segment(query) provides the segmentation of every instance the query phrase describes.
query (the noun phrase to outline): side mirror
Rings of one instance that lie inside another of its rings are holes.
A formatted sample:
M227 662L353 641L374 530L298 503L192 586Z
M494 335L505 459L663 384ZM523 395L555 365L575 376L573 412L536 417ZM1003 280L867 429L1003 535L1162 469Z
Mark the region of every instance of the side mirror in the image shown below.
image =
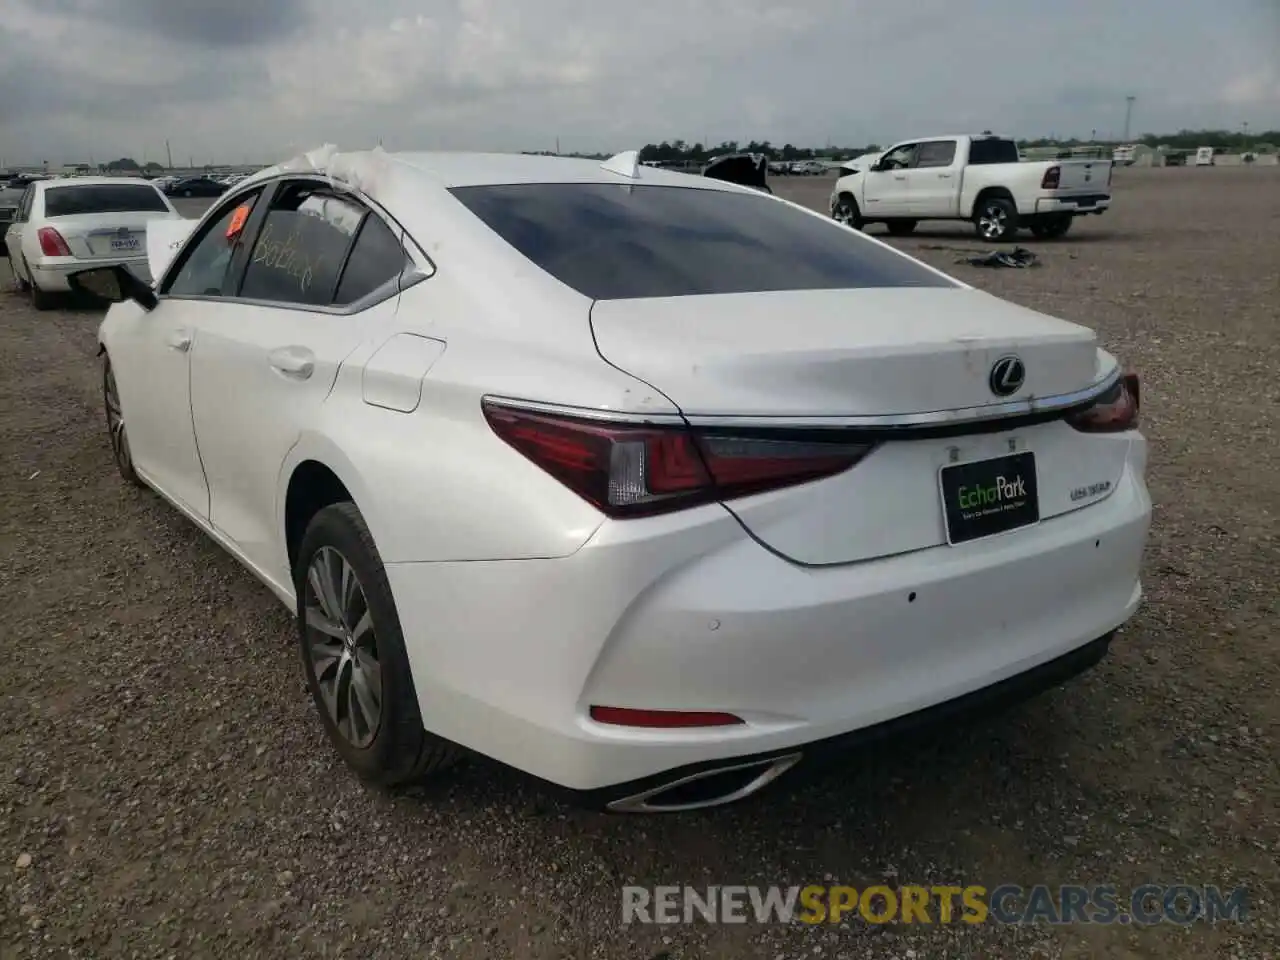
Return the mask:
M132 299L149 312L158 304L158 298L151 286L138 277L124 266L116 265L79 271L68 275L68 284L74 292L86 294L94 298L111 303L117 303Z

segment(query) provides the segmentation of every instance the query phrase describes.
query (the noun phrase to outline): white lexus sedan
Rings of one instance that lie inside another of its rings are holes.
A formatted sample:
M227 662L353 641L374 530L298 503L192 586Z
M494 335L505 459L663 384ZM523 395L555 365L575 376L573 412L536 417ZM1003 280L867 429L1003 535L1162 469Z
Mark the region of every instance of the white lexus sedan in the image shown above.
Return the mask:
M614 811L673 811L728 802L750 795L799 762L859 741L1041 690L1094 664L1141 601L1140 566L1150 520L1137 382L1087 329L992 297L822 215L748 187L641 166L632 153L606 161L507 155L339 153L326 149L247 178L218 200L201 221L170 224L150 238L154 287L117 268L81 273L74 283L114 302L100 329L106 420L119 473L160 493L252 571L295 613L304 674L328 735L349 766L384 786L439 772L468 750L491 756Z
M41 311L53 306L53 295L69 292L68 275L92 267L126 265L143 274L147 273L146 240L147 223L156 219L180 219L179 215L165 196L150 182L140 178L81 177L32 181L27 186L5 238L9 260L20 289L29 293L33 306Z

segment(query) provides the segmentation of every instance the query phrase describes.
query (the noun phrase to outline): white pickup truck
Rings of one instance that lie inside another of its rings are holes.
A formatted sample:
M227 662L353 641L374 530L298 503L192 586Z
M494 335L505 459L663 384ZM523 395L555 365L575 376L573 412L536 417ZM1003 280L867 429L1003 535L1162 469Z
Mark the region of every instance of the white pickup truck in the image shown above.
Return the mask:
M866 223L883 222L894 235L910 234L921 220L961 220L973 222L980 238L994 242L1012 239L1020 227L1027 226L1036 237L1051 238L1066 235L1075 216L1100 214L1110 207L1112 162L1105 160L1078 160L1020 161L1017 144L1013 140L985 134L980 136L942 136L899 142L883 153L878 160L839 177L830 199L831 216L859 230Z

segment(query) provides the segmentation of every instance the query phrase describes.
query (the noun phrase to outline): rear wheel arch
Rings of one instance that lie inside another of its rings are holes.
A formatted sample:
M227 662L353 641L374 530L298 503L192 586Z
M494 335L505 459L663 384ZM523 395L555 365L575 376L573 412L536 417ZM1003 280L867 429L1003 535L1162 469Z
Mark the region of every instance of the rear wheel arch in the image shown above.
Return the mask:
M1003 199L1013 203L1016 210L1017 205L1012 193L1008 188L998 187L987 187L980 191L976 197L971 212L971 218L977 217L984 202L993 199Z
M356 501L349 487L332 468L318 460L305 458L292 469L286 489L283 515L285 540L290 573L295 570L299 548L311 519L325 507L338 503Z

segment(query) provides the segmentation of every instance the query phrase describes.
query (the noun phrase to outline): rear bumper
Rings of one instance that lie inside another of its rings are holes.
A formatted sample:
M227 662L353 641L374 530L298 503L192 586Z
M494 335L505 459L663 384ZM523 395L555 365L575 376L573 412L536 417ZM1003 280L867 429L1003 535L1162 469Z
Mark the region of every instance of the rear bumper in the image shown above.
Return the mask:
M1074 215L1095 214L1100 214L1106 211L1111 205L1111 197L1100 195L1086 198L1043 198L1036 200L1035 215L1056 214L1070 214Z
M67 292L71 289L67 278L70 274L86 270L120 265L128 267L131 271L144 279L149 280L148 260L146 255L129 257L108 257L85 259L70 257L46 257L29 263L28 267L40 289L47 292Z
M833 567L806 568L782 560L745 536L737 521L718 505L633 523L605 523L578 553L562 559L451 563L387 564L425 725L438 734L552 783L579 791L616 790L682 769L795 750L922 711L1036 670L1111 633L1134 614L1142 598L1139 572L1152 509L1137 454L1107 499L1013 535ZM651 709L726 711L744 719L743 724L693 730L637 729L600 724L589 718L590 705Z
M841 758L848 753L889 741L941 730L959 722L969 722L992 715L1057 686L1091 669L1107 655L1114 631L1054 659L1012 677L948 701L857 730L781 750L735 758L731 765L748 768L742 779L749 784L753 771L787 760L784 772L804 762L806 769ZM723 771L724 760L692 764L628 783L600 789L574 792L576 800L589 806L643 812L642 802L648 802L653 810L692 808L718 805L713 786L700 787L699 776ZM683 805L666 800L673 783L681 784Z

